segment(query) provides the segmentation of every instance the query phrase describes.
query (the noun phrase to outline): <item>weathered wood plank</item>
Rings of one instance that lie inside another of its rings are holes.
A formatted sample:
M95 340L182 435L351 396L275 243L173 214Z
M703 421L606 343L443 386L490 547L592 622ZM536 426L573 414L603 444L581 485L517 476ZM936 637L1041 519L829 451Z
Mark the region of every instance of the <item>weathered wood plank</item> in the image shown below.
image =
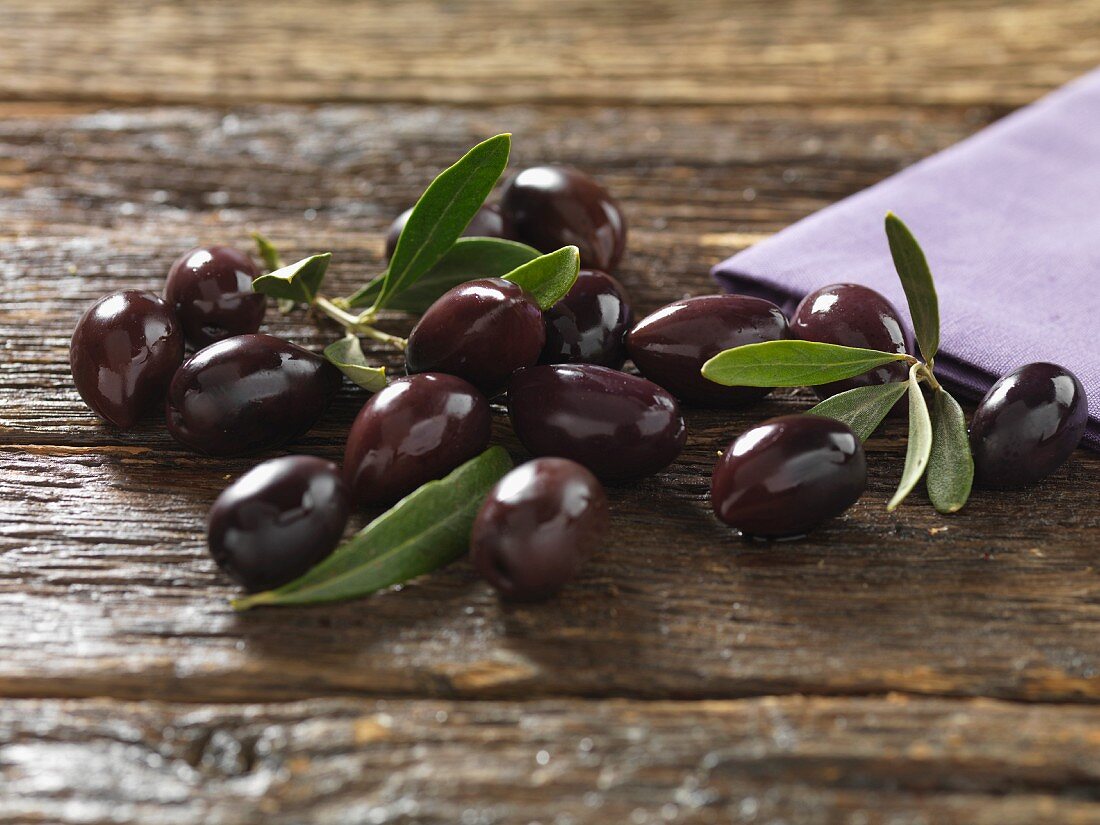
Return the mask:
M903 699L789 699L697 703L555 702L313 701L299 704L204 707L103 701L16 701L0 705L0 822L105 823L288 824L366 822L469 823L749 823L756 822L1014 825L1093 823L1100 821L1100 708L1018 706L990 701L911 701Z
M107 100L127 102L385 101L489 103L497 102L794 103L1021 104L1095 66L1100 58L1100 1L958 0L908 4L827 0L692 0L635 0L597 4L584 0L485 0L473 4L420 0L409 2L304 2L276 5L260 0L195 5L93 0L40 0L32 4L6 0L0 6L0 97L33 100Z

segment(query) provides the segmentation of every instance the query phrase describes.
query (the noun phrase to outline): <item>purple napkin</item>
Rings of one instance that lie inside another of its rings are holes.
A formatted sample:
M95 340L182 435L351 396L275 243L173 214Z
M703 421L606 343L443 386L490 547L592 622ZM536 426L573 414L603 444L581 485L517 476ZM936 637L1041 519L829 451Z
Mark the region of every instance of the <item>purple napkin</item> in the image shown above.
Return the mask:
M824 209L716 266L711 275L727 290L764 296L787 308L810 291L833 282L857 282L881 291L908 317L903 292L893 267L883 227L884 215L891 210L906 222L922 245L935 278L940 299L941 349L936 368L950 388L971 399L979 398L997 378L1028 362L1048 361L1070 368L1085 385L1091 415L1083 443L1100 450L1100 69L1010 115L973 136L837 204Z

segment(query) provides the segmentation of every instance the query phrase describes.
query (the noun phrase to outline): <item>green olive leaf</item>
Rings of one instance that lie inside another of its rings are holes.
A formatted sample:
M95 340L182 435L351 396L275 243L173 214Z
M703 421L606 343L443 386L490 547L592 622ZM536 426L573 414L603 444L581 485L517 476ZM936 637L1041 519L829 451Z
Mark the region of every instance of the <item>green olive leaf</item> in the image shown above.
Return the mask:
M332 257L331 253L324 253L311 256L256 278L252 283L253 290L278 299L290 300L312 304L318 292Z
M575 246L567 246L553 252L541 256L520 266L503 277L522 287L533 295L543 310L549 309L569 292L578 277L580 262L579 248Z
M512 462L504 448L494 446L461 466L442 479L425 484L378 517L326 559L298 579L282 587L232 600L232 606L239 611L262 605L296 605L329 602L360 597L428 573L453 561L467 551L473 519L490 488L512 468Z
M918 483L926 468L931 450L933 437L932 427L928 410L919 381L918 372L921 364L914 364L910 369L908 383L909 405L909 430L906 457L901 480L897 489L887 506L888 512L896 509Z
M879 366L908 358L905 354L893 353L814 342L791 340L781 340L740 346L726 350L709 359L702 367L702 376L724 386L788 387L819 385L860 375Z
M388 306L392 297L410 287L422 276L432 269L457 240L481 207L507 165L510 149L510 133L496 136L474 146L460 160L437 176L415 204L401 233L373 305L376 310Z
M452 288L473 279L494 277L502 278L523 264L538 258L540 253L531 247L514 241L494 238L465 237L458 239L436 264L410 287L392 296L386 306L391 309L414 313L422 313L443 294ZM377 300L385 275L380 275L346 299L348 307L365 307Z
M891 254L905 293L913 322L915 336L921 353L926 361L930 362L938 352L940 333L938 299L932 275L923 251L909 229L897 216L891 212L886 215L885 224Z
M926 484L930 499L936 510L942 513L953 513L962 508L968 499L971 490L974 474L974 464L971 452L964 413L957 401L940 387L933 395L931 416L933 429L932 447L928 465Z
M839 393L826 399L807 411L808 414L830 417L847 424L862 441L867 441L908 388L908 382L897 381L888 383L858 387Z
M353 335L349 335L326 346L323 351L325 358L340 370L346 376L357 385L371 392L376 392L384 388L387 384L386 371L384 367L374 367L369 364L362 350L359 338Z

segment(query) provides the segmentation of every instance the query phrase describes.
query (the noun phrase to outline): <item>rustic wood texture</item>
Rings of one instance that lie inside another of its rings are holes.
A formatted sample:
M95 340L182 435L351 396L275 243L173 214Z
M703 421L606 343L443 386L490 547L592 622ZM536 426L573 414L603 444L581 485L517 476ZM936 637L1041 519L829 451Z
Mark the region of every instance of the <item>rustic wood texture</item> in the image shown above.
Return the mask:
M716 260L957 140L1099 62L1100 2L781 2L166 4L0 1L0 723L0 822L867 822L1100 822L1100 581L1095 570L1100 538L1099 456L1080 451L1052 480L1026 492L978 493L963 514L938 516L920 491L895 514L884 513L905 453L899 422L870 442L870 491L852 510L804 542L769 545L738 542L710 516L706 493L715 452L752 422L810 405L807 392L784 392L743 413L689 410L690 443L677 464L655 478L613 489L614 535L575 585L544 606L502 606L464 560L400 590L346 605L234 615L225 601L233 592L206 555L201 521L217 491L260 459L209 459L183 451L154 420L125 435L103 426L81 403L68 377L67 342L80 311L103 293L126 287L159 289L172 258L195 242L247 243L247 231L261 227L291 255L333 250L330 292L348 292L379 269L384 227L461 150L495 130L515 132L513 163L570 162L599 175L624 203L632 228L621 276L640 311L712 289L706 272ZM345 430L366 396L348 387L317 428L290 449L339 459ZM333 325L269 310L268 329L311 347L332 340ZM522 458L502 414L497 438ZM406 331L411 319L393 314L386 328Z
M1100 708L887 698L857 699L768 698L715 702L545 701L523 704L390 700L313 701L293 704L203 707L108 701L16 701L0 709L0 781L11 793L0 799L0 821L205 823L237 825L420 821L479 824L507 822L610 823L920 823L956 821L977 825L1095 824L1100 782Z

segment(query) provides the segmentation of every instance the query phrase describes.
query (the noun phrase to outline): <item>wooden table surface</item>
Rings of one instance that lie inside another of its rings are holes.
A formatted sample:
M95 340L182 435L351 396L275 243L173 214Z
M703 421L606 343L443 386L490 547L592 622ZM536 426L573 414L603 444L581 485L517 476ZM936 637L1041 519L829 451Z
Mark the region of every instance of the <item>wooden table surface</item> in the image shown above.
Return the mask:
M261 227L293 256L331 249L337 293L379 270L384 229L443 165L489 133L514 131L513 166L549 161L575 164L600 176L622 201L632 228L621 276L643 313L682 295L711 292L707 269L719 259L970 134L1100 62L1100 0L877 2L870 0L398 2L107 2L103 0L0 0L0 713L0 823L732 823L1100 823L1100 456L1081 451L1047 484L1021 492L977 493L962 515L938 516L920 491L893 515L883 509L900 471L904 431L896 421L869 442L870 488L858 505L806 541L770 546L739 542L709 516L708 479L716 451L752 422L810 405L807 392L784 392L741 414L690 411L688 449L664 474L613 491L613 537L575 585L542 606L502 606L465 560L397 591L343 605L234 615L225 601L234 592L205 552L202 519L217 491L259 459L210 459L180 449L156 420L119 435L82 406L68 375L68 338L81 311L103 293L126 287L159 290L173 257L199 241L246 245L248 232ZM292 449L335 458L364 394L348 387L318 427ZM314 348L333 338L334 327L269 311L268 329ZM502 417L498 440L522 456ZM410 319L393 315L386 328L407 331Z

